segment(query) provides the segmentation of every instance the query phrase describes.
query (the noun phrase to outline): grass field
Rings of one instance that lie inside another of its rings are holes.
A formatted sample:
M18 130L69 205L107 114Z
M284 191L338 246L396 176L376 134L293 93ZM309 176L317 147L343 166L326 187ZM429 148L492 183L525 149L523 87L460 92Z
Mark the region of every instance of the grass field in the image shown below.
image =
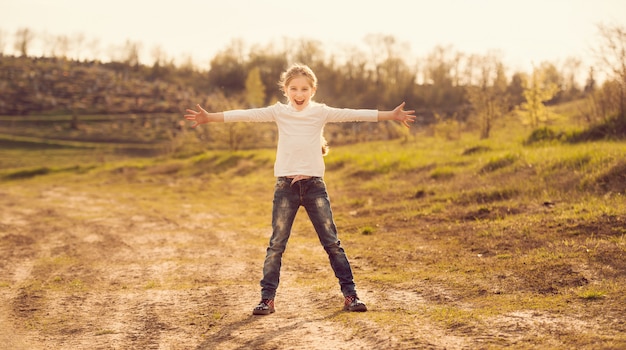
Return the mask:
M249 315L259 296L258 282L270 229L274 150L238 151L203 151L158 157L131 157L109 148L27 147L18 144L0 149L0 253L0 292L6 302L1 308L0 340L17 348L39 349L114 348L211 349L383 348L388 349L493 349L507 347L526 349L617 349L626 347L626 176L626 142L523 144L529 130L501 127L489 141L466 135L447 141L420 131L404 140L333 147L326 159L326 180L342 242L353 265L358 289L371 310L363 314L342 313L340 290L304 211L299 212L285 258L276 314L261 319Z

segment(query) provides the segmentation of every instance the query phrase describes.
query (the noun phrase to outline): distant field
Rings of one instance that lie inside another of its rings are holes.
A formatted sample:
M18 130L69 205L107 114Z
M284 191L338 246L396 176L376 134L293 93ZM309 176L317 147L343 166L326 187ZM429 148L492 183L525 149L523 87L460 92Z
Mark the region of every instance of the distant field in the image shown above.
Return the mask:
M35 116L0 116L0 140L9 140L14 139L21 141L50 143L61 142L76 142L72 146L79 146L78 142L87 143L91 148L96 143L143 144L153 145L171 140L175 131L181 129L181 116L176 114L121 114L119 115L92 115L78 116L76 122L72 123L73 116L69 115Z

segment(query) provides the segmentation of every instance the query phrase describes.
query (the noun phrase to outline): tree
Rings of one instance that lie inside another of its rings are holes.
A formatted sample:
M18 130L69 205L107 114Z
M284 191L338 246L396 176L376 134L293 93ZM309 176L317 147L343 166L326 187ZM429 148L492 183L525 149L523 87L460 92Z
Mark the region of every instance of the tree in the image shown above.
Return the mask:
M426 63L426 69L425 73L426 77L426 82L436 86L447 87L452 85L453 80L451 74L453 63L453 59L454 55L451 47L436 46L428 57Z
M69 37L66 35L60 35L56 37L56 39L55 54L59 55L61 59L67 59L69 53L71 49L71 45Z
M6 43L6 33L2 30L0 28L0 56L1 58L4 54L4 51Z
M315 67L319 63L323 63L324 59L324 52L322 48L322 44L320 41L316 40L301 39L301 40L295 42L294 45L296 49L293 56L293 61L296 62L305 63L311 67Z
M509 104L507 90L507 85L504 66L496 54L491 53L486 56L474 61L480 72L479 86L467 86L467 92L468 98L473 108L474 114L478 121L481 139L485 139L490 137L490 132L496 119L508 112Z
M432 53L427 56L424 69L424 83L430 87L424 90L424 98L430 106L448 111L448 115L451 111L463 103L463 97L464 89L460 87L454 86L455 78L452 74L456 71L455 65L458 64L454 61L459 57L453 50L451 46L444 47L438 46L433 49Z
M597 83L596 80L595 75L595 71L594 67L590 67L588 72L588 76L586 80L584 88L584 92L585 94L592 93L596 88Z
M594 51L596 55L599 65L605 69L609 78L617 81L619 86L619 111L618 118L626 123L626 43L626 28L616 25L606 25L600 24L598 27L600 34L600 42Z
M527 124L529 124L533 129L538 127L540 123L546 122L549 118L549 113L544 103L553 99L558 91L558 88L554 82L546 82L545 73L541 68L534 68L532 74L528 79L523 82L524 90L523 94L526 101L521 106L521 114Z
M381 86L384 78L380 70L384 62L397 57L396 52L398 51L395 37L390 35L374 34L366 35L365 41L369 45L371 52L371 61L374 72L374 78L377 86Z
M334 86L324 84L324 91L332 89L335 91L329 91L328 95L334 96L337 105L344 106L356 105L365 107L368 106L367 94L372 85L369 83L367 71L367 62L366 55L355 46L348 46L343 48L345 59L344 57L345 64L337 68L336 72L340 79L336 79Z
M582 62L580 59L573 57L569 57L565 59L562 65L562 71L561 73L564 79L564 84L563 88L564 94L564 98L567 100L572 100L580 97L581 89L577 81L577 80Z
M246 71L244 56L244 43L240 40L233 40L230 45L224 50L218 53L210 62L211 69L208 73L208 81L213 91L220 90L227 96L236 93L242 93L245 87Z
M371 52L370 64L365 60L365 67L371 67L370 80L373 80L372 84L366 93L365 104L372 108L378 108L394 104L399 100L403 100L411 105L412 101L406 101L413 98L412 92L416 74L406 63L403 53L410 51L408 43L402 43L397 41L395 37L388 35L376 34L366 36L365 40L369 47Z
M507 88L507 94L509 97L510 103L512 107L516 107L521 105L525 101L523 93L524 89L524 82L527 78L526 74L522 72L515 72L512 76L509 84Z
M138 69L140 62L140 58L141 44L133 41L127 40L123 48L122 55L122 62L131 67Z
M557 103L561 101L561 97L564 89L564 79L557 68L554 63L548 62L542 62L540 65L539 70L541 73L542 80L541 84L544 86L550 86L555 87L556 91L553 97L549 100L545 101L546 103L551 104Z
M245 84L245 98L248 105L252 108L256 108L260 107L264 105L265 99L265 87L262 82L260 74L260 69L257 67L253 67L249 72Z
M71 37L71 41L73 45L72 52L73 50L73 55L75 59L80 61L84 53L84 48L86 41L85 35L82 33L76 33Z
M86 43L87 49L89 53L89 56L98 61L98 57L99 57L101 52L99 39L96 38L91 40Z
M581 107L581 111L585 120L590 124L601 122L602 123L606 123L610 122L611 116L619 112L618 108L620 104L620 90L619 83L615 80L607 80L597 89L592 90L586 97L587 103Z
M266 98L263 104L266 105L271 104L282 99L283 95L278 86L277 82L280 75L288 65L287 52L286 54L287 49L275 48L272 44L264 47L260 46L254 46L250 52L247 68L249 70L256 68L259 70L261 80L266 89L265 94Z
M15 36L14 49L19 52L22 57L27 57L30 46L35 36L31 30L27 28L21 28L16 31Z

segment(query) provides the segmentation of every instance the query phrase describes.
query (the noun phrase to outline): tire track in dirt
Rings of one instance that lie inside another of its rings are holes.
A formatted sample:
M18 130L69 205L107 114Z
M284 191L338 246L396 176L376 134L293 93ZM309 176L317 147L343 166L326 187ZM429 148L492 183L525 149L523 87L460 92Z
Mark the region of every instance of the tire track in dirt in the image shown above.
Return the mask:
M24 232L29 222L26 217L35 211L24 205L20 198L12 196L9 192L3 191L0 195L0 205L3 209L0 213L0 282L10 285L0 287L1 302L0 307L0 344L9 349L31 349L35 346L26 336L26 332L16 326L18 320L13 314L26 314L40 308L39 301L40 296L23 290L14 290L10 288L11 284L19 284L31 275L34 264L33 258L36 254L36 240Z

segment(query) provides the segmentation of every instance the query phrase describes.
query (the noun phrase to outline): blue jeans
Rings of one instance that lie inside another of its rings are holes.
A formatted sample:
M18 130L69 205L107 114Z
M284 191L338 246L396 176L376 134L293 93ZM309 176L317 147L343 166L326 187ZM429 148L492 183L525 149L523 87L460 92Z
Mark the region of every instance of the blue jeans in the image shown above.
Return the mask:
M263 267L263 277L260 283L262 288L261 295L262 299L274 299L279 282L282 257L288 241L296 214L300 206L304 206L317 234L320 242L329 256L330 264L338 280L344 296L356 295L355 285L351 268L344 250L341 246L337 234L337 230L335 225L325 184L322 178L316 177L298 181L291 186L291 179L284 177L278 177L276 182L274 195L272 217L272 226L273 230Z

